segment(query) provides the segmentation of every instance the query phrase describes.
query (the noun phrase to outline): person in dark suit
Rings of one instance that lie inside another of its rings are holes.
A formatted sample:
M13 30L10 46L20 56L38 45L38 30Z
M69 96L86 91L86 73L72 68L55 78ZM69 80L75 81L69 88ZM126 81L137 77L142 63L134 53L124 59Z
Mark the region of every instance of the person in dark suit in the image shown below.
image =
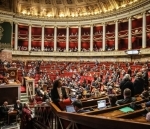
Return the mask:
M74 101L73 101L72 105L73 105L76 112L77 113L83 113L87 111L83 109L82 106L82 102L80 100L76 100Z
M121 95L123 99L123 95L124 89L129 88L131 91L131 97L135 96L134 95L134 90L133 83L131 81L130 75L129 74L125 74L125 77L124 75L123 79L120 84L121 94Z
M118 105L116 105L117 97L113 94L112 94L108 96L108 98L110 105L107 107L113 107Z
M14 105L14 110L16 110L19 118L21 118L22 112L22 102L21 104L20 100L17 100L15 104Z
M144 88L147 89L148 89L149 84L148 77L148 72L145 67L144 69L143 67L142 72L142 77L144 81Z
M7 125L7 119L8 121L7 117L8 118L9 109L8 106L8 102L6 100L1 107L1 117L4 118L4 121Z
M132 71L130 67L128 67L127 74L130 74L128 75L132 76Z
M63 104L63 100L68 98L66 91L64 87L62 87L62 82L59 78L58 80L55 80L53 84L53 88L51 90L51 98L54 104L55 103L61 110L60 104L58 103L62 102Z
M133 81L134 91L135 95L141 94L144 90L144 81L142 77L142 73L140 72L139 71L136 75L134 82Z
M121 105L125 104L136 101L136 99L132 97L131 96L131 90L128 88L126 88L123 93L124 97L124 99L118 100L116 101L116 105Z

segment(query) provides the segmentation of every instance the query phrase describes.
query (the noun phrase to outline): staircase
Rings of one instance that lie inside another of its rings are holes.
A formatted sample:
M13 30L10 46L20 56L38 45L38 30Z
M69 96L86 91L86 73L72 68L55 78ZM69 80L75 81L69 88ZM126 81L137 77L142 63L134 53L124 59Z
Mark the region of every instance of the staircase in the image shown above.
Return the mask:
M20 99L21 101L21 103L28 103L29 101L29 99L27 98L29 98L27 94L28 93L21 93Z

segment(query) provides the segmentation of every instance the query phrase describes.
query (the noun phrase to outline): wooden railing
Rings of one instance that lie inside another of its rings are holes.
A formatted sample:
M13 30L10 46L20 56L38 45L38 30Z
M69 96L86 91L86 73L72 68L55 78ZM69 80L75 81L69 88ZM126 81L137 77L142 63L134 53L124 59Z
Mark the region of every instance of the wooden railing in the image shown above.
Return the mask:
M150 123L144 122L140 122L131 120L128 118L132 118L138 116L139 114L144 112L144 109L140 109L136 111L133 113L129 113L122 115L118 114L120 115L113 117L109 116L111 117L100 115L110 112L115 111L115 110L123 107L129 105L129 104L119 106L112 108L108 108L103 110L95 111L90 111L92 112L77 114L79 113L68 113L65 111L61 111L55 104L51 102L50 105L51 106L41 107L36 107L36 111L35 113L36 118L35 125L37 121L37 123L42 125L42 124L46 126L46 128L55 129L101 129L99 128L109 129L149 129L150 125ZM136 102L138 103L142 103L143 101L144 100L140 100ZM89 105L91 102L92 101L89 101Z
M36 127L42 127L39 129L48 129L46 128L50 129L48 128L53 129L59 129L58 126L58 118L54 112L52 110L51 106L39 106L35 107L35 118L33 122L34 129Z

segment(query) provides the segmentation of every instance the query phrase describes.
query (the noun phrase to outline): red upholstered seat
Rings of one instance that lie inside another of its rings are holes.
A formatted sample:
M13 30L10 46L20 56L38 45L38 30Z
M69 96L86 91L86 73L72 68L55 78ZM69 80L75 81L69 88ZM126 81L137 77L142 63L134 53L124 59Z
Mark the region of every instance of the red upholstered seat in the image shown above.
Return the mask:
M21 93L26 93L26 87L25 86L21 86Z

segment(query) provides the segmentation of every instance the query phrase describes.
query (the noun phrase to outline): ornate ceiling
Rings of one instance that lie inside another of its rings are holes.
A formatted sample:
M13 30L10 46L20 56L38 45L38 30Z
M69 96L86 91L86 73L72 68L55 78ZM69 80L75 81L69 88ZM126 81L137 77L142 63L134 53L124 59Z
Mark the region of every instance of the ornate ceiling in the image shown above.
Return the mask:
M132 4L142 0L0 0L0 9L14 12L18 15L32 16L37 17L47 17L60 18L69 17L67 18L74 17L84 17L107 13L114 11L121 10L119 9L124 8L127 6L131 6L132 8Z

